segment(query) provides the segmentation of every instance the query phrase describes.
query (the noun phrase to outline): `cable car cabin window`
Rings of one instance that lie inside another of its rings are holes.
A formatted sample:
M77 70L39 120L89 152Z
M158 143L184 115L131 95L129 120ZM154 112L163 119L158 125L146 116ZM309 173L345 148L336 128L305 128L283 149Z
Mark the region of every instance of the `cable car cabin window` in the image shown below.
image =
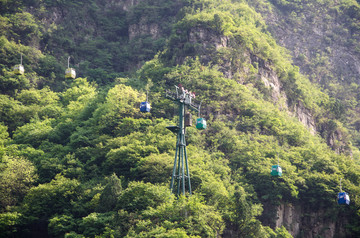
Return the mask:
M150 112L150 103L146 101L147 102L141 102L140 107L140 112Z
M185 126L187 127L191 127L192 125L192 114L188 113L186 113L185 116Z
M14 74L19 75L23 75L24 73L24 69L23 65L19 64L20 65L15 65L13 69Z
M350 201L350 199L348 193L344 192L340 192L339 194L338 192L338 204L341 205L349 205Z
M71 68L67 68L65 72L65 78L69 79L70 78L75 79L76 77L76 73L75 69Z
M282 170L280 166L278 165L273 165L271 169L271 175L274 176L282 176Z
M196 121L196 128L200 130L205 129L206 129L207 126L206 121L204 118L198 118Z

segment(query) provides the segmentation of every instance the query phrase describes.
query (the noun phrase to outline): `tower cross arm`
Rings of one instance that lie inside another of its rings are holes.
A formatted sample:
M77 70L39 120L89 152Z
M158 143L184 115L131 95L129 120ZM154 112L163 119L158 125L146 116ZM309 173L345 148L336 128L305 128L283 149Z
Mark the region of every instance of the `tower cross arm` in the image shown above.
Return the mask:
M177 101L178 96L177 92L174 92L170 90L166 90L165 93L165 97L174 101Z
M176 101L179 103L181 103L188 106L191 110L193 110L197 112L200 110L200 104L195 101L195 94L194 94L176 86L176 91L166 90L165 93L165 97L174 101Z

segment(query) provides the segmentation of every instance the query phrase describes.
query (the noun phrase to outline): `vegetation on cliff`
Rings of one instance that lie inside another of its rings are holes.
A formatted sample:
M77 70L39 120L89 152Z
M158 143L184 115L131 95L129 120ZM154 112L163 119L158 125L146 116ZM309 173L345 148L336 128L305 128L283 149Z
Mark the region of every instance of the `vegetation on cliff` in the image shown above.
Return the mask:
M276 227L277 209L280 204L291 204L302 207L301 227L310 234L314 226L308 218L320 213L324 229L331 222L337 225L335 232L344 236L359 236L360 186L359 147L355 136L358 131L349 131L348 123L340 118L343 102L320 86L314 84L293 65L288 50L277 45L260 14L244 1L191 0L170 2L164 0L131 2L85 0L81 1L9 0L0 2L0 30L5 33L0 37L0 156L0 237L291 237L293 230L287 225ZM191 127L186 129L193 195L177 198L168 191L175 152L176 136L165 128L177 122L177 108L163 96L164 89L171 89L179 83L197 93L197 100L202 101L202 115L207 119L208 129L201 132ZM293 115L300 105L310 112L320 130L312 132ZM336 202L340 178L351 199L350 207L340 207ZM283 11L297 7L296 1L277 1L272 4L258 0L258 8L280 7ZM68 55L79 76L73 80L63 78ZM152 108L151 113L141 113L138 107L148 89ZM285 174L280 178L270 177L270 167L279 160ZM22 53L25 75L15 75L11 68L19 62ZM280 89L265 84L272 76L281 85ZM334 138L332 145L326 144L329 137ZM357 100L354 93L348 95L353 101ZM280 90L276 98L273 93Z

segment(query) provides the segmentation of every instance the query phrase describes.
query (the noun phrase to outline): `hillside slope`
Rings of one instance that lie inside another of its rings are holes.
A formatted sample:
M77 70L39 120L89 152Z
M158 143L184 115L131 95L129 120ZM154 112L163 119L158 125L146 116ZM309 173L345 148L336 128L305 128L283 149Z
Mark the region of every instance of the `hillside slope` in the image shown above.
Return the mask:
M301 73L307 75L313 83L319 84L332 98L336 102L332 111L336 112L328 117L338 120L344 123L352 136L352 143L359 147L359 124L358 120L359 116L359 81L360 67L359 36L360 30L359 25L360 11L360 7L357 1L341 1L337 2L329 1L304 1L298 2L273 0L275 1L264 1L250 2L256 9L262 13L270 31L280 45L285 47L290 50L295 65L299 67ZM320 133L325 137L324 133L320 129ZM330 138L327 138L330 145Z
M275 26L268 27L261 15L245 2L208 0L196 1L112 1L19 1L1 1L0 29L5 33L0 39L1 65L0 126L0 237L297 237L359 237L360 181L358 148L350 142L354 139L345 127L351 124L336 117L338 101L314 84L292 63L291 52L279 46L271 35ZM206 118L208 125L206 130L200 131L191 126L186 129L189 161L193 195L176 198L169 190L170 178L174 160L176 136L165 127L177 123L177 105L164 97L164 89L172 89L180 83L197 94L197 101L202 101L201 116ZM339 206L336 201L341 177L343 190L350 194L351 202L349 206ZM68 56L79 76L75 79L63 79ZM146 97L147 90L152 108L150 113L141 113L138 106ZM10 68L18 62L22 53L25 75L15 75ZM278 162L283 170L283 177L271 177L269 168ZM272 13L263 1L254 7L264 14Z

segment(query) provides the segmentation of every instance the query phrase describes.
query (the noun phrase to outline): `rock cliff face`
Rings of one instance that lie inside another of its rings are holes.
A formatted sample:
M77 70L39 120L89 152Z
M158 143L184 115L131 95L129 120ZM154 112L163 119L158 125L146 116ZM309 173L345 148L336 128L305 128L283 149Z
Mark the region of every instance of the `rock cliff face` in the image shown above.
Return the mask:
M151 35L152 38L155 39L159 38L160 34L160 29L159 25L155 23L149 24L146 21L146 19L142 18L139 23L130 25L128 29L129 33L129 39L130 41L137 37L137 36L146 35Z
M189 42L192 43L200 43L204 54L211 50L215 50L215 51L223 47L227 47L228 43L228 37L221 35L213 34L215 33L211 30L200 27L195 27L190 30L189 35Z
M262 59L255 56L256 55L251 55L250 57L251 63L252 65L256 64L258 68L257 79L264 83L265 87L269 89L270 90L271 100L276 104L277 104L280 110L288 110L288 100L286 94L282 89L282 83L281 83L279 78L275 71L273 70L270 63Z
M219 53L224 49L230 49L235 52L237 46L226 36L220 35L216 32L210 29L202 27L193 27L187 34L187 40L189 44L193 45L196 53L204 64L214 61L215 57L221 58L220 69L226 78L236 78L240 83L244 83L239 75L244 75L249 74L249 68L245 65L257 65L257 71L255 75L256 80L264 85L269 92L271 100L282 110L287 110L291 116L297 117L299 121L307 127L312 134L316 134L318 131L315 119L311 110L307 109L301 101L297 102L289 106L286 94L282 88L282 85L276 73L272 68L270 63L249 53L245 50L236 53L242 64L236 64L234 60L224 57L222 59ZM315 57L319 48L323 47L322 43L328 31L324 24L312 28L310 39L304 37L302 32L307 30L308 25L303 27L296 25L301 31L291 30L290 24L299 24L299 22L294 22L288 23L281 21L281 11L273 11L272 14L268 14L267 18L270 30L279 38L279 43L290 49L293 53L295 63L301 66L300 70L308 74L307 65L301 63L303 55L307 58ZM129 25L128 30L129 41L131 41L140 36L147 35L156 40L164 34L161 27L156 23L148 22L147 18L142 17L135 23ZM334 59L329 58L332 66L330 67L350 67L352 72L356 72L360 67L357 63L358 60L350 55L352 54L347 51L339 50L343 56L334 53ZM108 1L107 4L114 5L128 11L142 1L138 0L127 0L125 1ZM334 143L338 138L335 134L327 139L329 145L335 148ZM176 59L176 64L181 64L185 57L180 57ZM342 63L339 64L334 61L338 56L343 59ZM343 60L348 61L352 57L351 65ZM335 52L340 49L334 49ZM310 17L304 19L304 21Z
M275 227L279 227L283 226L295 237L304 237L309 238L322 237L327 238L340 237L346 237L346 233L344 228L345 220L340 218L336 219L331 219L327 213L321 210L316 212L308 211L302 207L298 205L286 204L281 204L277 209L276 214L276 218L277 216Z
M198 54L203 64L207 64L214 61L219 64L220 68L219 70L223 73L225 77L237 79L239 83L245 83L243 79L238 75L246 75L247 78L250 73L249 65L256 65L257 71L254 75L254 80L264 85L270 95L270 100L275 104L277 104L280 110L285 110L289 111L289 115L297 117L301 123L305 125L313 135L317 133L315 120L310 110L305 107L303 103L299 101L294 105L289 106L286 93L282 88L282 84L277 74L272 68L271 63L264 60L251 53L246 49L240 50L236 48L240 46L227 37L220 35L215 31L201 27L194 27L189 31L187 36L188 42L193 45L197 56ZM230 50L237 60L234 60L234 58L221 56L224 49ZM175 63L181 64L184 58L179 57ZM240 64L233 62L241 62ZM220 57L221 59L216 62Z
M344 153L350 156L352 156L352 152L349 145L349 138L348 133L344 132L344 128L339 127L335 121L331 120L321 123L321 124L319 128L319 132L321 135L326 141L329 146L335 151L340 154L340 153Z
M160 33L160 28L158 24L156 23L148 23L148 19L145 17L141 17L139 21L138 22L134 24L130 24L128 28L128 33L129 39L130 41L139 36L144 35L150 35L155 39L159 37ZM135 6L141 2L141 0L131 0L119 1L114 0L116 1L109 1L108 3L108 7L117 6L121 7L122 9L123 10L127 12L131 11L131 8Z
M357 26L359 7L348 2L344 1L335 1L326 3L319 1L306 1L297 6L298 2L290 6L284 6L283 1L269 0L269 8L264 8L259 5L252 3L255 9L261 13L273 37L277 39L278 44L288 49L293 58L294 64L298 66L301 73L308 76L310 80L318 84L327 91L330 96L339 99L346 109L343 113L334 113L337 115L325 115L332 119L336 119L342 121L347 129L353 130L351 125L359 116L359 103L350 103L354 98L358 98L358 92L353 92L352 87L357 87L360 83L360 72L359 29ZM303 105L299 104L295 107L290 109L312 132L318 131L327 142L329 146L339 153L344 153L352 154L347 141L342 141L348 137L348 133L343 130L338 130L324 133L322 125L316 125L311 118L311 112L304 110Z
M301 10L280 10L275 6L271 12L263 12L270 31L274 37L278 39L278 43L288 49L293 56L294 64L300 66L300 72L309 76L313 81L323 83L332 79L360 83L359 75L360 73L360 56L349 44L348 39L351 39L354 32L352 32L344 26L344 20L342 16L338 14L334 7L326 5L308 6L305 4Z
M298 118L300 122L306 126L313 135L315 135L317 131L316 126L315 120L310 110L306 108L302 102L300 101L295 105L293 106L292 113L294 115Z
M276 216L276 220L275 227L278 227L285 226L290 233L294 236L298 235L300 233L301 217L301 207L299 206L294 206L291 204L281 204L277 209Z

